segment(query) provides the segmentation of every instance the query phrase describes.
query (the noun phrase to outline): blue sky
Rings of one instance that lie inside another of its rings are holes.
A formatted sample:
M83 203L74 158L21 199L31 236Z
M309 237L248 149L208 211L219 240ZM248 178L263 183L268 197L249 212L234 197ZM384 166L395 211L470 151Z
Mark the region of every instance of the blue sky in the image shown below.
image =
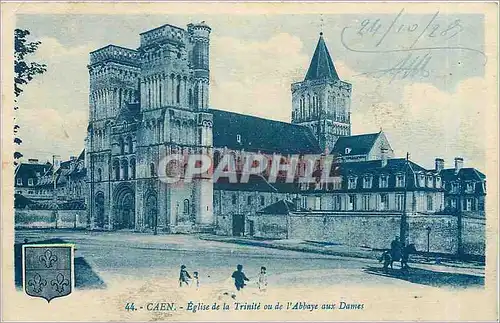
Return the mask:
M48 158L53 152L65 157L78 154L83 147L88 113L88 52L111 43L132 48L138 48L140 33L166 23L184 27L191 22L206 21L212 28L210 105L215 108L251 114L289 122L291 111L290 84L303 79L321 30L340 77L353 85L352 120L354 133L375 132L383 128L397 154L401 156L410 151L412 159L431 168L435 157L444 157L450 167L455 156L464 156L466 165L484 168L485 142L486 135L484 127L480 127L487 115L488 98L485 94L483 15L447 15L436 11L425 15L408 14L404 10L401 14L339 15L207 15L203 16L169 15L18 15L16 27L30 30L34 39L42 40L42 45L35 58L48 64L48 72L31 83L20 101L19 122L22 126L22 151L26 157ZM422 67L406 77L402 71L394 78L389 74L402 64L417 66ZM402 51L411 47L414 51Z

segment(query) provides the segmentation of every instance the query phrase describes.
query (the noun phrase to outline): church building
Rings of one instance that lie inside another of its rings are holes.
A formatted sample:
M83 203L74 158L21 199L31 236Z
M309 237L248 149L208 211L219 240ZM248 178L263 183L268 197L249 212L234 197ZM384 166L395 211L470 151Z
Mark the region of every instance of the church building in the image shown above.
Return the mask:
M346 180L352 177L360 181L371 166L394 157L394 153L383 132L351 136L351 103L352 85L340 79L321 33L308 70L303 81L292 84L291 123L281 122L209 108L209 50L211 28L202 22L188 25L186 29L167 24L140 34L140 47L132 49L109 45L90 53L89 74L90 78L89 119L85 153L88 170L88 198L89 228L96 230L125 230L163 232L214 232L243 234L252 228L245 218L245 214L257 211L282 200L307 200L311 195L310 189L294 185L271 184L262 176L253 176L249 183L235 184L219 181L213 183L208 179L201 179L188 183L164 184L159 178L159 160L168 154L206 154L212 156L216 166L221 155L231 153L237 159L249 152L271 155L278 154L285 156L311 154L331 156L339 163L364 162L363 167L344 167ZM319 196L334 206L343 209L355 208L346 181L343 202L333 201L331 190L322 186L314 192L314 201ZM391 171L378 173L397 176L401 162L389 162ZM441 197L433 197L434 205L440 205ZM310 209L314 203L304 203L304 209ZM424 172L435 183L434 175ZM432 188L439 195L440 188Z

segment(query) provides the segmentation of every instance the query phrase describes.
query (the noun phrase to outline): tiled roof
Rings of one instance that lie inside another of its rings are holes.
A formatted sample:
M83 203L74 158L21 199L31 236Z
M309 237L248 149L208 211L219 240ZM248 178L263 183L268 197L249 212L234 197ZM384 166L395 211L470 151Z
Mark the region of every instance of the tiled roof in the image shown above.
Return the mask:
M259 211L257 211L258 213L269 214L273 214L286 215L295 210L296 207L295 207L294 203L288 200L280 200L266 207ZM308 211L308 210L301 208L300 207L298 211Z
M221 177L216 180L218 181L214 183L214 190L219 190L242 191L249 191L272 192L278 191L271 185L267 181L263 176L254 174L250 175L248 183L240 183L241 179L241 174L236 174L237 182L235 183L230 183L228 177Z
M264 153L301 154L309 154L320 153L321 151L315 138L308 128L303 126L246 115L225 111L213 109L209 111L213 114L213 143L214 147L226 147L235 150L242 150L255 152L260 151Z
M28 186L28 178L33 178L34 184L35 186L37 182L37 172L40 176L51 167L51 163L42 164L22 163L17 166L15 173L16 183L17 186L17 178L21 178L24 186Z
M333 154L337 155L363 155L368 154L380 134L380 132L376 133L358 135L339 137L332 151ZM346 149L349 148L350 152L346 154Z
M322 33L320 33L320 36L308 70L306 75L305 80L316 80L320 79L339 80L339 77L337 73L331 57L328 50L325 42L323 38Z
M486 176L478 170L474 168L461 168L457 174L454 168L450 168L448 169L443 169L440 173L441 176L446 183L447 190L451 190L451 186L450 182L459 180L468 181L474 182L475 186L474 189L474 193L479 194L486 194L485 188L482 183L486 180ZM465 190L465 186L462 186L461 188L462 194Z
M460 179L465 180L481 181L486 179L486 177L483 173L478 170L474 168L461 168L458 173L455 173L455 169L453 168L449 168L451 169L443 169L440 173L443 179L443 180L450 181L460 178Z
M373 192L393 190L402 191L406 187L396 187L396 175L406 173L407 184L406 189L410 190L429 191L441 190L441 188L429 187L426 186L426 178L422 186L413 174L432 175L434 180L435 171L428 170L409 160L407 169L405 158L397 158L393 159L388 159L386 165L382 167L382 161L378 160L355 162L348 162L333 164L331 169L330 176L335 177L342 176L342 182L340 191L359 192ZM367 188L363 188L364 177L372 177L371 187ZM348 178L356 178L356 185L354 189L348 189ZM387 176L387 187L379 187L380 179L383 175ZM313 192L316 190L314 185L310 185L306 192Z
M379 174L388 174L404 172L406 160L402 158L387 159L387 164L382 168L382 160L376 160L356 162L349 162L341 163L337 164L341 171L342 175L346 175ZM407 172L427 172L426 169L411 161L408 161L408 167Z

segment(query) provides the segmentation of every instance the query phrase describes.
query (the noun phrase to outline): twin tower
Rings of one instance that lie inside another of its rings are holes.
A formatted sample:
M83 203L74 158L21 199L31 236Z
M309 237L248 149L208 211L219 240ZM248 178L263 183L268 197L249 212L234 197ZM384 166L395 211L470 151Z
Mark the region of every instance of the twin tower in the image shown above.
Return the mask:
M89 75L90 79L89 110L89 122L86 141L86 155L90 193L89 216L91 228L109 230L169 231L189 229L192 225L209 225L213 224L212 199L212 183L201 181L176 188L159 183L159 166L162 159L169 154L211 153L213 117L208 108L209 100L209 39L211 28L203 22L196 24L190 24L184 29L167 24L140 34L140 47L136 50L110 45L90 53Z

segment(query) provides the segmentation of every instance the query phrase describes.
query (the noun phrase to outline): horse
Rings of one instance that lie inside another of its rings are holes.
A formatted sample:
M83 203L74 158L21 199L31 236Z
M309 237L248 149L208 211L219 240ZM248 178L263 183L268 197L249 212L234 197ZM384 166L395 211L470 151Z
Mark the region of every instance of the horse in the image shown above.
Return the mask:
M416 249L414 244L410 244L405 246L400 250L387 250L383 253L379 259L379 262L384 262L383 267L384 271L387 272L389 265L393 270L393 261L401 261L401 270L408 270L409 268L408 263L410 254L415 253Z

